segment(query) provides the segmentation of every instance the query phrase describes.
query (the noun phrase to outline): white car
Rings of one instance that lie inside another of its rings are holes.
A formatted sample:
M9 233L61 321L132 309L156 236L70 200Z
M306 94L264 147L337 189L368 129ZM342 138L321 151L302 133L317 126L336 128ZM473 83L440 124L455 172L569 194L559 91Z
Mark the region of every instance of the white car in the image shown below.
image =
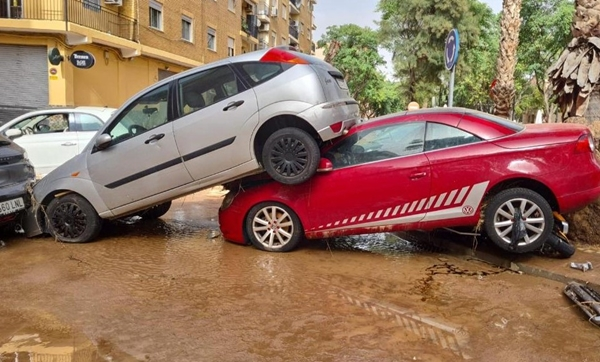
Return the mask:
M41 178L51 171L82 151L96 133L110 117L115 110L114 108L92 107L76 107L74 108L55 108L33 111L20 116L0 126L0 133L9 138L26 150L30 160L34 167L37 178Z

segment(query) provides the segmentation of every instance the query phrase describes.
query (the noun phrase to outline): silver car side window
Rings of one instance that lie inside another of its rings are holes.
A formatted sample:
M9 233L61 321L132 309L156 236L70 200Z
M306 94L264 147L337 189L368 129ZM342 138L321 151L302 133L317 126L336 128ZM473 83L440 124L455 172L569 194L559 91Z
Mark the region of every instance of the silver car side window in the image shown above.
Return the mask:
M245 90L242 84L229 66L222 66L188 76L178 81L178 103L181 116L184 116L221 101L227 98L235 95Z
M118 119L108 131L113 140L113 144L121 142L164 124L168 122L168 103L169 85L167 84L151 91L138 99L131 104L119 115Z

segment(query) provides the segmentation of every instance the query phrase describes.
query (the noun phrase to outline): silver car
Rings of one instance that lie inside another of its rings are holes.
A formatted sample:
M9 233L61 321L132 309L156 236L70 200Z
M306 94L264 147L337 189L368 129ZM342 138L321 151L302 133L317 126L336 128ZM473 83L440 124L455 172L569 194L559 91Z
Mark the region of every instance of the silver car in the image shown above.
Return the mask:
M317 58L282 48L272 48L229 58L184 72L157 83L137 94L124 104L98 132L84 151L53 171L36 184L33 193L35 209L30 210L30 222L25 226L28 236L49 232L63 242L85 242L94 239L100 230L103 219L113 219L136 214L146 218L160 217L169 210L170 200L264 170L277 181L288 184L296 184L306 181L316 172L320 159L319 144L341 135L360 120L358 104L350 95L343 75L329 64Z

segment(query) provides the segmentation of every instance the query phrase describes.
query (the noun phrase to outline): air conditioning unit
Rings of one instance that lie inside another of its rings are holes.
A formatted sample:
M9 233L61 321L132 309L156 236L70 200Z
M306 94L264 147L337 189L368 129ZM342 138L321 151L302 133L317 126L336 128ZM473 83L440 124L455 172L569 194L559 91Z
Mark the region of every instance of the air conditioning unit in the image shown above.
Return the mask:
M270 24L268 23L261 23L261 25L260 25L258 30L260 31L258 32L266 32L270 30Z
M273 6L271 9L271 15L272 17L276 17L277 15L278 10L276 6Z
M105 5L111 5L122 6L123 4L123 0L104 0Z

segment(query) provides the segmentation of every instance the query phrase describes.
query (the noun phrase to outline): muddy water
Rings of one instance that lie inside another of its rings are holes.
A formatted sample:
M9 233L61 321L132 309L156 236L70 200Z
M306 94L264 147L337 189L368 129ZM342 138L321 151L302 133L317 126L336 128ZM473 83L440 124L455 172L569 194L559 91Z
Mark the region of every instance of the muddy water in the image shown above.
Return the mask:
M499 270L489 265L456 259L426 247L409 243L384 235L305 242L298 251L285 254L269 253L223 241L218 235L216 213L220 196L204 193L175 203L171 211L161 220L153 222L122 222L107 224L99 241L80 245L59 244L48 238L30 239L5 235L6 246L0 249L0 361L362 361L600 361L600 330L590 325L562 295L560 283Z

